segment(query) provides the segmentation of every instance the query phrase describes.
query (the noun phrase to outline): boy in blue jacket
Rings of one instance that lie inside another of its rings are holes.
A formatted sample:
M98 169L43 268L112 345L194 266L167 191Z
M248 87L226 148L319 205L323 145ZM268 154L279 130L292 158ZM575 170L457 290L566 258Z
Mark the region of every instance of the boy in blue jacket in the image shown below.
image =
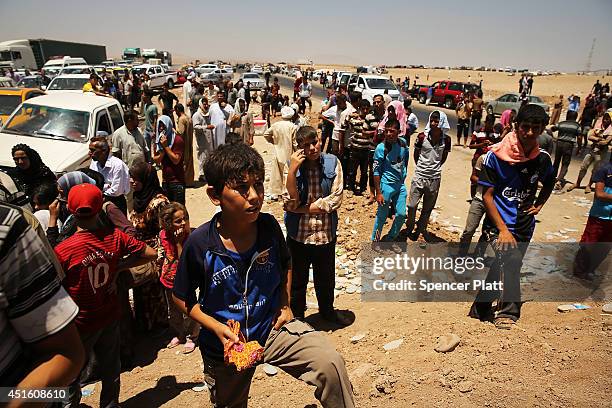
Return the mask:
M377 145L374 153L373 172L378 208L371 239L375 241L380 241L383 228L389 212L389 208L392 203L395 208L395 217L391 228L387 235L382 238L383 241L392 241L396 239L406 218L406 203L407 191L404 183L407 173L407 167L409 158L408 147L404 139L399 137L400 123L394 119L389 119L385 125L385 140Z
M246 407L254 367L238 372L234 365L225 365L223 361L224 344L239 341L226 324L231 319L238 321L246 341L256 340L264 349L263 360L316 387L315 395L325 407L354 407L352 390L343 359L326 337L305 323L294 319L290 306L291 270L290 255L280 226L271 214L260 214L264 196L264 162L260 155L252 148L244 144L221 146L208 157L205 168L208 183L207 193L212 202L222 209L209 222L196 229L186 241L180 260L173 290L174 301L187 314L202 326L199 343L204 363L204 379L210 390L211 401L215 407ZM199 299L195 294L199 287Z

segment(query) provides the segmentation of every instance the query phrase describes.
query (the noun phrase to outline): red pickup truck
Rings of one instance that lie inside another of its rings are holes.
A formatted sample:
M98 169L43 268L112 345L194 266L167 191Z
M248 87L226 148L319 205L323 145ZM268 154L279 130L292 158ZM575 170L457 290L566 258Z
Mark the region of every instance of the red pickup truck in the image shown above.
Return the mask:
M453 109L459 101L461 95L467 92L470 93L474 93L479 89L479 85L471 83L458 82L454 81L440 81L430 85L433 90L432 98L430 103L435 103L440 104L449 109ZM423 104L426 102L428 91L430 87L424 86L419 89L418 94L418 101Z

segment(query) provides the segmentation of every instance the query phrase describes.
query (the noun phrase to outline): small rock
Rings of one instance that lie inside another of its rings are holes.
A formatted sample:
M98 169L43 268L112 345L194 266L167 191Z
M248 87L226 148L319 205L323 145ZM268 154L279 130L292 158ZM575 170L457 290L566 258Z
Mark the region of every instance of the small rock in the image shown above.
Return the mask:
M360 341L366 337L366 334L364 333L359 333L349 339L353 345Z
M398 339L393 341L392 341L384 345L383 348L386 351L390 351L399 348L403 342L403 339Z
M278 369L275 367L269 364L265 363L263 366L263 369L265 373L269 376L273 376L277 374L278 373Z
M463 381L458 385L458 389L461 393L465 393L473 391L474 385L471 381Z
M352 378L357 378L361 377L365 375L372 369L376 366L370 363L362 363L350 373L349 377Z
M438 352L444 353L453 351L460 342L460 337L455 334L448 334L440 337L436 346L434 350Z

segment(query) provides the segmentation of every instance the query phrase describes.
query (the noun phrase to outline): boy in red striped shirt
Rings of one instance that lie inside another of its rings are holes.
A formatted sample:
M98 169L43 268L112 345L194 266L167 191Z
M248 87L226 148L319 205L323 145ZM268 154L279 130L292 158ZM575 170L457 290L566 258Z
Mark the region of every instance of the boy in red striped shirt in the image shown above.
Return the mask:
M93 350L99 363L102 386L100 397L100 407L118 407L120 385L119 322L120 307L114 285L118 272L154 260L157 255L156 251L132 237L113 227L100 226L98 215L102 208L103 200L101 191L93 184L80 184L71 189L68 198L68 209L75 216L77 223L77 232L56 247L55 252L66 274L62 284L80 308L75 320L87 357ZM81 395L78 377L69 387L69 406L79 407Z

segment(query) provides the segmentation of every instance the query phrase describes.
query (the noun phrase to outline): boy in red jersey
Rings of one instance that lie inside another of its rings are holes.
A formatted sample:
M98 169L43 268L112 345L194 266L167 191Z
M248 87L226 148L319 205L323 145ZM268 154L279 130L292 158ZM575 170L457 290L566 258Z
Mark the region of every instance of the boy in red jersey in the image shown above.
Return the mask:
M103 200L101 191L93 184L80 184L71 189L68 198L68 209L77 219L77 232L56 247L55 252L66 274L62 284L79 307L79 312L75 320L87 357L93 351L99 364L102 383L100 398L100 407L118 407L120 385L119 322L119 304L114 285L118 272L147 262L156 258L156 251L141 242L113 227L100 226L98 215L102 208ZM69 400L66 406L79 407L81 395L79 377L69 386Z

